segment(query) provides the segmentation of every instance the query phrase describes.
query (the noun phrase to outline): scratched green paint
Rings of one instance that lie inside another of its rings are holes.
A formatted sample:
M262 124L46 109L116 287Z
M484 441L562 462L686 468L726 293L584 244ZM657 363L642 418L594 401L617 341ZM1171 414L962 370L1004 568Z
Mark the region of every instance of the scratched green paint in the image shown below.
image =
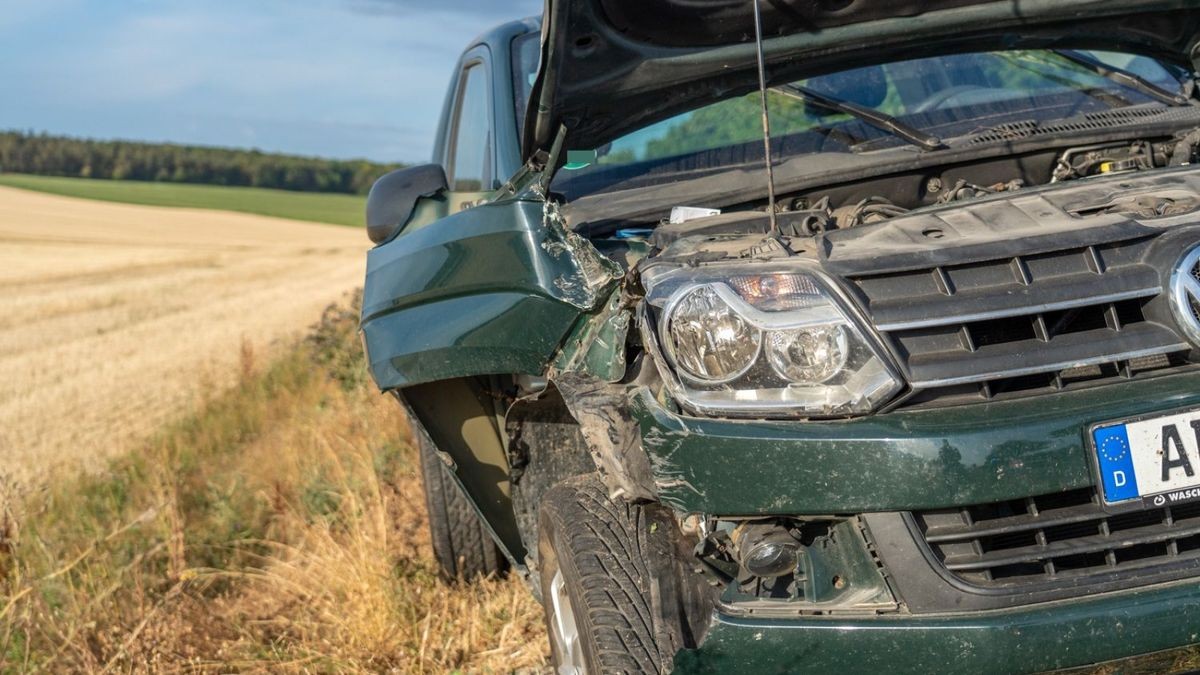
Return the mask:
M682 511L727 515L851 513L953 507L1062 491L1094 484L1085 434L1089 424L1200 404L1200 374L1183 374L1042 397L923 411L903 411L845 421L807 422L735 421L686 417L667 411L644 388L633 395L633 408L663 501Z

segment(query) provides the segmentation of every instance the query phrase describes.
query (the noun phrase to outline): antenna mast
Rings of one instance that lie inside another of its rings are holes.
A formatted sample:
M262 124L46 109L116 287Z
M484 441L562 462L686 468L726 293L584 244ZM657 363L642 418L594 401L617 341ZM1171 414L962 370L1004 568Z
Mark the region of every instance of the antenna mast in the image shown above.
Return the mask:
M768 212L771 234L779 237L780 231L777 224L775 191L770 136L770 124L768 108L762 22L760 7L761 0L753 0L758 73L760 88L760 101L763 135L764 153L768 187Z

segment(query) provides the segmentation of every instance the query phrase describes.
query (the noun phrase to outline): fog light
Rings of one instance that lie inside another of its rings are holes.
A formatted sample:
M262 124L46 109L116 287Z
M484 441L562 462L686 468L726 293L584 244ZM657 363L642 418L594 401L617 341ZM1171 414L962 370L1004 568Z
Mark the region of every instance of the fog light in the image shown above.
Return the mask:
M739 555L739 562L744 570L755 577L764 578L773 578L792 573L799 563L801 544L788 530L778 525L767 523L750 523L740 526L735 534L735 540Z

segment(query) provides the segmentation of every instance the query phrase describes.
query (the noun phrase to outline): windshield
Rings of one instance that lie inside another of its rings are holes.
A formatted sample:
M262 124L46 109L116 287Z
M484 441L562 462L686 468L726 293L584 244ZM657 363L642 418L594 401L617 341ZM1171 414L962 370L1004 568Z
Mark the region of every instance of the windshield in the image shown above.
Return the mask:
M772 155L776 161L810 153L860 152L905 144L905 140L857 117L813 104L799 92L808 92L883 113L914 129L942 138L953 138L1011 122L1042 122L1129 106L1163 106L1163 102L1142 88L1113 80L1064 53L1047 50L1027 50L940 56L856 69L774 87L767 93L772 125ZM570 153L570 162L555 178L553 189L569 198L684 179L762 162L762 138L758 93L754 92L684 113L631 133L592 151ZM1119 69L1168 92L1179 92L1184 70L1146 57L1106 52L1079 52L1082 57Z

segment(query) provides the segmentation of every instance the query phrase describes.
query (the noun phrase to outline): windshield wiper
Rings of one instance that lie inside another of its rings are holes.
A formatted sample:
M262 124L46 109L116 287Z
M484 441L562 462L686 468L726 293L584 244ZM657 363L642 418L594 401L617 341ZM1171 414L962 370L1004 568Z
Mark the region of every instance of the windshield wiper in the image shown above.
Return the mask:
M870 126L900 138L926 150L938 150L946 147L940 138L925 133L889 115L861 105L827 96L794 84L787 84L776 88L780 92L800 99L819 107L849 115L856 118Z
M1180 93L1171 91L1155 84L1134 73L1105 63L1081 52L1073 50L1059 49L1051 51L1056 55L1099 75L1171 106L1179 106L1188 104L1188 99Z

